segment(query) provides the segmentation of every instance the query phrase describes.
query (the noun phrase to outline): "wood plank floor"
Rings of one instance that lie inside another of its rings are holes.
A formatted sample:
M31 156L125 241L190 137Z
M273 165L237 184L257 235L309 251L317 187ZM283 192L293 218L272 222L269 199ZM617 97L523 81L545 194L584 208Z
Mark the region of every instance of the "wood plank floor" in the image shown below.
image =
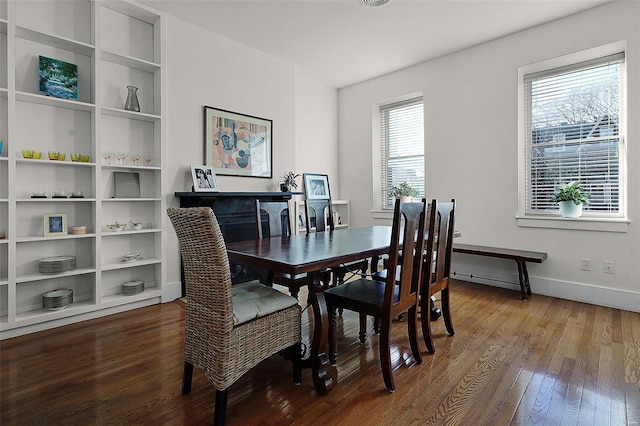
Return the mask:
M392 339L397 392L391 394L385 390L377 357L378 338L370 333L364 346L357 341L357 315L346 312L339 326L338 384L327 397L316 395L308 370L304 372L302 386L292 385L290 364L278 356L270 357L230 388L228 423L238 425L314 424L349 425L414 425L439 424L482 425L532 424L551 425L640 425L640 314L535 295L527 302L520 301L518 292L456 281L452 289L454 337L447 336L441 319L434 323L436 354L424 353L422 365L417 365L410 354L405 322L394 322ZM212 422L215 388L196 370L191 395L181 396L184 307L175 301L0 342L0 425L52 424L197 425Z

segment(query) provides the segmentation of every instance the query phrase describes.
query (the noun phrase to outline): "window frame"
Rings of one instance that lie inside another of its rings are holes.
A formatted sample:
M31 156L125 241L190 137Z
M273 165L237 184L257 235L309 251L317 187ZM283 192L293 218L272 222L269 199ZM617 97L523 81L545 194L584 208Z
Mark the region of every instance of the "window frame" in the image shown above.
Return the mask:
M552 70L564 68L622 53L625 57L623 64L626 64L626 56L627 52L626 41L616 42L527 65L518 68L518 213L516 217L519 226L530 227L620 232L626 232L628 223L627 216L627 207L626 128L627 116L626 93L628 85L626 83L626 66L622 66L620 73L621 86L619 95L620 99L620 121L619 134L621 139L619 158L620 175L619 200L619 213L586 212L579 218L569 219L554 215L527 211L528 166L527 161L527 148L529 121L525 76L537 73L551 72Z
M375 218L387 218L392 211L392 209L385 207L385 203L383 197L384 190L383 185L383 171L384 167L381 153L384 142L382 136L381 110L391 105L404 103L419 99L422 101L423 111L423 126L424 124L424 100L422 92L413 92L408 94L378 102L373 104L371 112L372 122L372 160L373 200L372 213ZM426 171L425 160L426 156L423 152L423 171ZM422 138L424 143L424 130Z

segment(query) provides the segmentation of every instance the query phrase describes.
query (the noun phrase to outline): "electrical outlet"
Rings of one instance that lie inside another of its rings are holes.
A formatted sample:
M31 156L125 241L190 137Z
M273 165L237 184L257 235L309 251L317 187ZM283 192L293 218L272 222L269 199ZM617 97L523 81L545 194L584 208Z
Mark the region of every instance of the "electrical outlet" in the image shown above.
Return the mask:
M591 259L587 259L583 258L582 260L581 258L581 270L586 271L591 271Z
M604 273L611 274L615 274L615 262L611 261L604 261L603 270Z

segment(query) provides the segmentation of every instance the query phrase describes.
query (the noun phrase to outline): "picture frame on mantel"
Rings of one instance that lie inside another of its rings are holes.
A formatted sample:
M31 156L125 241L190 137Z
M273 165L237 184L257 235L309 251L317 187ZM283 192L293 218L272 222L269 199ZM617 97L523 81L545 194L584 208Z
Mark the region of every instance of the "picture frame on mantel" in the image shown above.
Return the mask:
M204 147L205 165L213 167L215 174L222 175L241 176L263 178L272 178L272 120L229 111L208 106L204 106Z
M215 174L212 166L206 166L192 165L191 170L193 185L193 192L216 192L218 191L216 182L215 178Z

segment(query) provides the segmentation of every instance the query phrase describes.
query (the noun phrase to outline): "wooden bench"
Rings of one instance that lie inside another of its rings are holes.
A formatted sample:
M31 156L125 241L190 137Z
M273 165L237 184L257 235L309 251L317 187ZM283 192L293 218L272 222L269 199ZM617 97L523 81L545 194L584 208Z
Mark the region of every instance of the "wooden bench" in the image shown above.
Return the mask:
M526 262L542 263L547 257L547 253L501 248L463 244L458 244L454 243L453 252L467 254L514 260L518 267L520 287L522 300L527 300L527 296L531 295L531 291L528 274L526 266Z

